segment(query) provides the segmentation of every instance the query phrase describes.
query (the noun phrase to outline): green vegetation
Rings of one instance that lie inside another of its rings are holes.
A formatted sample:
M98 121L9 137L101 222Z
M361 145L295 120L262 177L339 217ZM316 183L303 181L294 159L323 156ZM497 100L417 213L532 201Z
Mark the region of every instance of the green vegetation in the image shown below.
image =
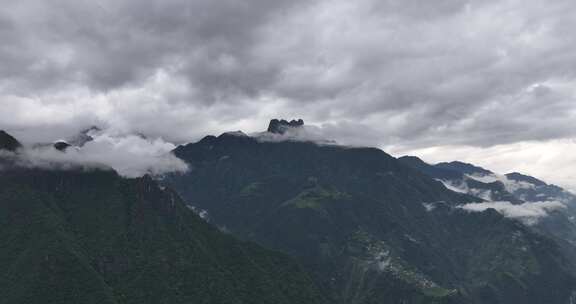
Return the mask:
M195 169L185 174L169 177L166 181L186 199L210 213L212 223L226 227L234 235L292 255L312 273L314 279L329 295L331 302L350 304L402 303L501 304L518 303L535 304L546 303L565 304L576 287L574 266L553 241L512 220L505 218L493 210L474 214L454 207L459 204L474 201L475 198L449 191L439 183L378 149L341 147L302 142L259 142L251 137L224 136L208 137L197 143L182 146L175 150L176 155L190 164Z
M296 263L282 254L266 250L255 244L240 241L219 231L203 221L184 205L175 193L161 188L150 178L124 179L109 171L79 172L57 172L22 170L14 170L0 176L0 245L0 303L5 304L128 304L229 303L234 304L325 303L315 285Z
M325 189L321 187L314 187L316 188L306 190L301 193L296 197L288 201L283 204L285 206L291 206L297 208L309 208L317 211L324 212L326 211L324 205L325 204L329 204L333 202L345 199L349 197L344 193L336 191L330 191Z
M433 287L429 288L423 289L423 293L427 296L435 298L442 298L450 296L456 294L458 291L454 289L447 289L439 287Z

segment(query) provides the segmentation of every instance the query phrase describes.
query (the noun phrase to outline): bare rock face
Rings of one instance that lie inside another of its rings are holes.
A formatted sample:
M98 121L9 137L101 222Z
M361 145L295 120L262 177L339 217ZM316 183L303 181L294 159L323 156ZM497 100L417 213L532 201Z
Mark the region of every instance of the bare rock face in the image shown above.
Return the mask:
M271 133L279 134L283 134L288 130L292 128L298 128L303 127L304 123L305 122L301 119L288 121L283 119L281 120L276 119L272 119L269 124L267 131Z

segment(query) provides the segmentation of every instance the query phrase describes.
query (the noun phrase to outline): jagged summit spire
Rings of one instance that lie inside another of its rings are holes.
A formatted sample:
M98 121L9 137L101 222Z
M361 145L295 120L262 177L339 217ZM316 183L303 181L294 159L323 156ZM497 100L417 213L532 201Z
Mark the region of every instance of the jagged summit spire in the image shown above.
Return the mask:
M272 119L269 124L267 131L271 133L279 134L283 134L288 130L292 128L298 128L303 126L305 122L301 119L288 121L283 119L280 120L276 119Z
M22 146L20 142L14 138L14 137L2 130L0 130L0 150L3 150L14 151L21 147Z
M93 140L95 139L90 135L93 132L99 132L103 130L99 127L95 126L90 126L92 127L83 130L78 134L74 137L69 140L68 142L71 146L72 145L80 147Z

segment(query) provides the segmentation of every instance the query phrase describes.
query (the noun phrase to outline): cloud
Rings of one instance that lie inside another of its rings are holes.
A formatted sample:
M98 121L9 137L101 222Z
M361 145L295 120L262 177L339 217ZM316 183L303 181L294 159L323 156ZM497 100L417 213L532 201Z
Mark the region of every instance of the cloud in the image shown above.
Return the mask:
M567 151L576 151L576 139L561 139L542 142L536 141L530 141L484 147L477 147L456 145L452 146L436 146L419 149L406 149L399 147L389 147L389 151L398 156L403 155L417 155L429 163L436 163L446 161L459 160L481 166L495 172L505 173L520 172L537 177L547 182L556 184L576 192L576 155Z
M112 168L121 175L127 177L138 177L147 174L158 175L170 172L183 172L187 170L187 165L170 153L175 146L160 139L149 139L134 135L112 135L101 132L89 134L95 139L86 143L82 148L70 147L63 152L57 150L50 146L24 148L20 157L20 165L30 167L65 169L83 168L87 169L96 168Z
M8 1L0 10L1 38L5 42L0 50L0 61L3 67L0 89L2 107L20 120L7 119L0 127L16 130L43 126L76 128L87 119L127 125L133 129L150 129L142 123L151 117L135 106L126 107L115 100L152 91L154 96L142 102L148 110L163 110L156 113L163 122L154 133L181 140L238 126L251 133L270 117L301 117L312 123L365 125L377 131L377 137L356 130L356 136L374 145L397 143L422 147L440 141L452 144L488 145L574 136L575 56L572 51L576 43L565 30L575 25L573 2L536 0L529 3L513 0L475 2L444 0L424 5L416 1L331 0L313 1L221 1L216 4L205 0L136 1L132 0L95 2L59 0L49 3L30 1Z
M459 208L473 212L481 212L490 209L494 209L506 217L520 220L527 225L532 225L537 223L539 219L548 216L549 212L566 208L566 206L560 202L554 201L534 202L519 204L516 205L509 202L501 201L497 201L495 202L471 203L460 206Z
M320 144L333 145L338 144L334 141L329 139L327 133L324 129L317 126L308 126L304 125L299 127L289 127L284 130L284 133L258 132L250 134L250 136L256 138L258 141L265 142L298 141L313 142Z
M385 147L396 146L408 151L434 146L484 148L536 141L544 149L555 149L549 142L576 138L576 38L569 31L576 26L576 2L567 0L489 0L485 1L441 0L425 3L414 0L340 0L298 1L268 0L225 1L192 0L53 1L7 0L0 10L0 126L28 142L63 138L91 125L99 125L130 133L136 132L178 143L198 139L205 135L241 129L248 133L262 131L270 118L300 118L321 129L325 137L346 144L359 144Z

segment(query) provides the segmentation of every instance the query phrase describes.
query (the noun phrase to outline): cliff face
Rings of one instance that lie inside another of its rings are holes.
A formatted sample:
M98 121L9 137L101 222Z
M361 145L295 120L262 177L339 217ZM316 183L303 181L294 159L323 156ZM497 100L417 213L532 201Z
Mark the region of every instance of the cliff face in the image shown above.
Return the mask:
M291 128L296 128L303 127L305 122L301 119L288 121L283 119L279 120L278 119L274 119L272 120L271 120L268 127L267 132L278 134L283 134L288 130Z

